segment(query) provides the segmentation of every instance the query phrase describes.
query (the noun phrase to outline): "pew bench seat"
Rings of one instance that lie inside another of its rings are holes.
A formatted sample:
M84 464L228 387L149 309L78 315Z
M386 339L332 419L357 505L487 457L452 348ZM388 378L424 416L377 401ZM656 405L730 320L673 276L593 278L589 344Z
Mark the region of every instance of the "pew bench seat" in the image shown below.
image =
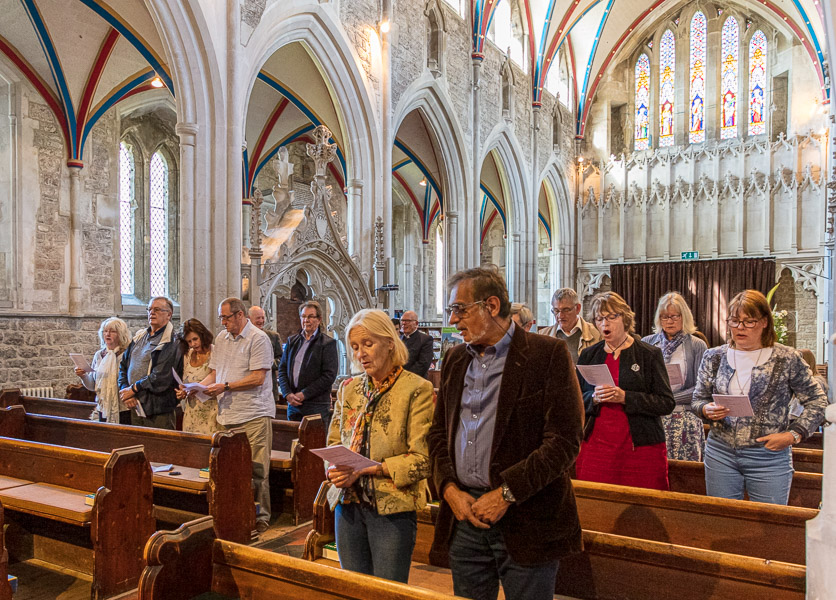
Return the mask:
M290 451L271 450L271 469L276 470L284 470L288 471L292 469L292 459Z
M200 469L198 468L179 465L174 464L171 471L153 473L153 482L155 487L181 492L185 491L197 494L206 494L209 489L209 478L200 477ZM152 467L161 465L164 463L155 463L151 462ZM180 473L180 475L172 475L172 473Z
M26 480L8 476L0 475L0 490L2 490L32 483L31 481Z
M7 509L77 525L89 525L92 519L93 507L87 504L85 500L88 493L92 493L46 483L30 483L0 491L0 500Z

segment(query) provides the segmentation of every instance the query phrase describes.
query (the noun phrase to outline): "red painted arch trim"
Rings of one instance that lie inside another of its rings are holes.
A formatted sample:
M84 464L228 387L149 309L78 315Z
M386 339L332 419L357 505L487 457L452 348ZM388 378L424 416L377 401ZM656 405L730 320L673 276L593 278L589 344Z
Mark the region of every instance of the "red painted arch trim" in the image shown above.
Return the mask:
M422 230L423 232L425 221L425 217L423 209L420 205L417 199L413 193L410 187L403 177L397 172L393 172L393 176L400 184L405 190L409 196L412 202L415 207L422 225Z
M90 106L102 74L107 64L120 35L116 30L111 27L104 39L89 74L78 110L76 117L78 125L76 133L76 147L81 149L84 127L88 120Z
M289 104L289 100L283 96L281 101L276 105L264 126L259 136L251 157L250 168L248 175L248 188L252 183L256 167L261 157L261 153L276 123L286 108Z
M488 230L492 223L495 219L499 212L495 210L491 215L485 225L483 226L480 237L480 248L483 243Z

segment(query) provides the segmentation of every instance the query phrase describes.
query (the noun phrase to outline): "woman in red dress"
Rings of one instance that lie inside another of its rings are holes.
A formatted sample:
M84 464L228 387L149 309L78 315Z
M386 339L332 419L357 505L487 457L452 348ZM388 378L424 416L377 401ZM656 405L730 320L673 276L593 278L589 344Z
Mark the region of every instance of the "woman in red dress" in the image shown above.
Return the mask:
M606 365L615 384L593 386L579 375L586 411L584 439L576 465L576 479L664 490L669 490L665 436L660 417L671 413L676 407L662 354L659 348L640 341L634 337L634 314L622 297L612 291L595 295L592 302L592 315L603 339L598 343L585 349L579 357L578 365Z

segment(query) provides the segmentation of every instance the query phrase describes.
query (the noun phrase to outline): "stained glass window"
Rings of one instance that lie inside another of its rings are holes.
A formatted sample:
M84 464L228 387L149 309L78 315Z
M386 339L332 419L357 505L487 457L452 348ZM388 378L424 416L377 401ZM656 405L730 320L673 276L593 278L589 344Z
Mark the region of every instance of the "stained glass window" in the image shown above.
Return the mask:
M662 37L660 47L660 119L659 142L660 147L670 146L674 144L674 95L675 73L675 39L673 34L670 30L666 30Z
M634 149L637 151L648 149L649 145L649 116L650 94L650 62L647 54L642 54L638 59L635 68L636 92L635 96L636 108L635 131L635 138Z
M124 143L120 143L119 170L119 213L120 235L120 264L121 294L129 295L134 294L134 233L135 229L134 216L134 179L135 171L134 158L130 148Z
M749 46L749 108L748 129L749 135L757 135L766 133L765 114L766 68L767 42L765 34L758 29L751 39Z
M721 54L722 58L721 71L721 139L728 139L737 137L737 103L738 75L738 48L739 28L736 19L729 17L724 24L721 37Z
M168 176L169 176L167 163L158 151L152 157L150 165L150 296L168 296L168 226L167 222L169 191Z
M704 121L705 107L705 80L707 21L705 15L699 11L692 17L690 36L690 88L689 111L689 142L698 143L705 141L705 125Z

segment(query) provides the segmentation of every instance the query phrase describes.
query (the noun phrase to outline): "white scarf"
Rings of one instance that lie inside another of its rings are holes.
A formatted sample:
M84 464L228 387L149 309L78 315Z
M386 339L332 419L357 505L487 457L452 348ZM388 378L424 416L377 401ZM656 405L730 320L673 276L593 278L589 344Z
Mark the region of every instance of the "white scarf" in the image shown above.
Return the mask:
M119 423L119 411L125 408L120 401L118 390L119 355L113 350L103 348L104 356L97 364L95 374L95 388L98 411L107 422Z

